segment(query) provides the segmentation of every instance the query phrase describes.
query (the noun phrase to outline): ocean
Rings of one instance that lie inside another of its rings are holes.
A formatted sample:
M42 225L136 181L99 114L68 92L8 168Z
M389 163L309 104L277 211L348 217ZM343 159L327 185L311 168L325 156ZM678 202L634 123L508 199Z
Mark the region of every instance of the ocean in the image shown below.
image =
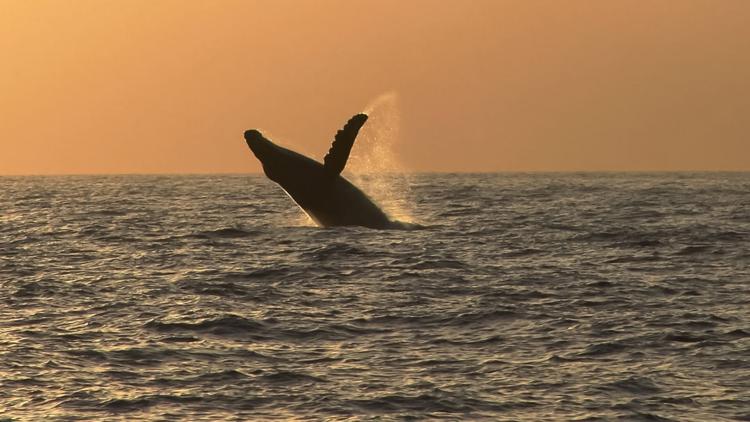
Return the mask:
M396 174L361 180L366 193L371 185L388 212L424 226L413 231L315 227L279 187L261 175L0 177L0 421L277 420L709 421L750 420L750 173L502 173L498 174Z

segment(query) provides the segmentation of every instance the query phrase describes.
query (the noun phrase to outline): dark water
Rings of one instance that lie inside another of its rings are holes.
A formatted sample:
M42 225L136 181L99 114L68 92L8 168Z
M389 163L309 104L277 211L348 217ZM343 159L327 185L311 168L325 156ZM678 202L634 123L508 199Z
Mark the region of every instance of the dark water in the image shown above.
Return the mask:
M727 421L750 419L750 174L506 174L456 175L414 175L409 180L412 216L428 228L414 231L378 231L354 228L326 229L304 226L300 212L276 186L261 176L131 177L0 177L0 420L135 420L406 419Z

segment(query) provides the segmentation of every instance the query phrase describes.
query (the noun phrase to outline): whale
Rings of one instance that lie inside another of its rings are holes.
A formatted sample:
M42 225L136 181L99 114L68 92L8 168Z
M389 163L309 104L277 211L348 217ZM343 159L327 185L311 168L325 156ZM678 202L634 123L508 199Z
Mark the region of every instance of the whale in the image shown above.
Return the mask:
M336 134L329 150L322 163L299 153L276 144L264 137L262 133L256 129L251 129L244 132L244 137L249 148L261 164L266 176L281 187L288 195L320 227L359 226L374 229L406 228L411 224L391 220L381 208L359 188L340 174L345 167L355 140L361 128L369 118L365 113L353 115Z

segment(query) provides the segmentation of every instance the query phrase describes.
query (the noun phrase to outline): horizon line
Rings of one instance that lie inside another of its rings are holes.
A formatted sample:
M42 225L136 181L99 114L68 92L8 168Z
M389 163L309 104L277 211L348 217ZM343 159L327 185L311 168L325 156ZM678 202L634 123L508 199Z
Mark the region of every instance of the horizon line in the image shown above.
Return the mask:
M377 174L412 174L416 175L439 174L564 174L643 174L666 173L680 174L737 173L750 173L750 169L745 170L505 170L483 171L440 171L436 170L424 171L407 171L377 172ZM265 174L261 172L121 172L101 173L97 172L65 173L20 173L0 174L0 177L54 177L77 176L207 176L234 175L239 176L244 175L261 176ZM370 175L376 173L357 173L363 175Z

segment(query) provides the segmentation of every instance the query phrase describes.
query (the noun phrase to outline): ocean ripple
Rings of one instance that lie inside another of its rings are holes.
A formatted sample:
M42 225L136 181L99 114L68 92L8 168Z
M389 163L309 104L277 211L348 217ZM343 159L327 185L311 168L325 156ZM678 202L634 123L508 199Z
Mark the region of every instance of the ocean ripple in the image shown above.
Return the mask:
M529 174L430 174L409 176L409 201L400 202L399 214L411 215L422 230L319 229L272 183L260 175L0 177L0 420L515 420L519 421L596 420L712 421L750 419L750 324L750 212L750 175L744 173L654 174ZM404 186L388 175L382 186Z

